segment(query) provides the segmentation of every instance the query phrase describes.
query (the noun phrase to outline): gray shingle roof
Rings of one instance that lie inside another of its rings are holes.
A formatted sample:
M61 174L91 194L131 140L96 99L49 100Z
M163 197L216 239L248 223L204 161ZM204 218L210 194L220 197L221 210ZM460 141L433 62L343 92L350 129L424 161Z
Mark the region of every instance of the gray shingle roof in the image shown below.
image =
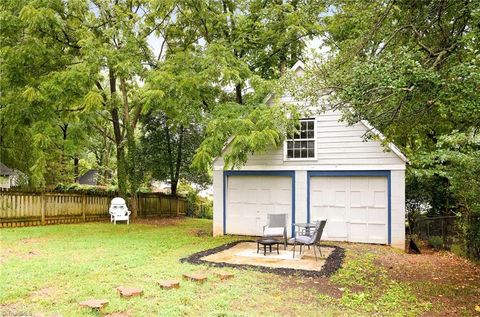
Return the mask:
M18 173L14 170L8 167L2 163L0 161L0 175L8 176L13 175L17 175Z

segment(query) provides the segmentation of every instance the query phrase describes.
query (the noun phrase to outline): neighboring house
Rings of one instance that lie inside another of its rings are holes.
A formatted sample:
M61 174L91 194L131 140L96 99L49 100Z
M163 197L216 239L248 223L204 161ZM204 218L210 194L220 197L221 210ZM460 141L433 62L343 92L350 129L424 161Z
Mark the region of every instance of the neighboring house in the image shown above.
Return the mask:
M0 188L9 188L20 185L20 177L22 173L16 170L10 168L0 162Z
M93 170L88 170L88 171L78 178L78 183L84 185L96 185L98 184L99 172L100 171L96 170L91 169Z
M340 121L341 113L329 110L319 115L302 120L300 132L295 138L285 141L283 147L250 156L246 164L239 170L224 170L224 162L222 157L215 158L213 165L214 208L214 234L261 235L269 213L286 213L289 217L288 235L293 235L295 228L293 223L309 222L321 219L328 219L322 239L327 240L387 244L402 248L405 244L405 171L407 159L393 144L389 144L387 152L378 140L364 141L364 135L368 130L382 138L381 134L366 122L358 123L352 126ZM299 62L292 69L298 76L304 72L304 63ZM297 102L287 95L279 99L281 103Z

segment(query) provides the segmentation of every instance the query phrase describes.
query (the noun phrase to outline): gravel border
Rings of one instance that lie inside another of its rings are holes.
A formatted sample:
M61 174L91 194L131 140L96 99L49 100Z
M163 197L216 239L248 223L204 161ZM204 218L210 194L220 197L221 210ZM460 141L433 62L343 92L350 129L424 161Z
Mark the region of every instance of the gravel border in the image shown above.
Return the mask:
M345 254L345 250L340 247L332 245L322 245L322 247L329 247L334 249L325 261L325 263L320 271L315 271L298 269L282 268L275 268L246 264L234 264L223 262L213 262L201 259L204 257L224 251L240 243L247 242L256 242L252 240L241 240L222 245L214 248L195 253L187 257L180 259L180 262L185 263L185 262L193 264L204 264L216 267L228 267L240 269L249 269L267 273L272 273L282 275L292 275L308 277L329 277L341 267Z

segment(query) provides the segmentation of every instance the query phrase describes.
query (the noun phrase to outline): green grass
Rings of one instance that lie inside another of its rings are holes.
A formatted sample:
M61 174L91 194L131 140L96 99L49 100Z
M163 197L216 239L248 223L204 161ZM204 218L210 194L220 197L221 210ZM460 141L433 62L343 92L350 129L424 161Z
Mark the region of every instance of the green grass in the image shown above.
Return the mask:
M253 271L225 269L236 274L232 280L222 281L211 275L217 269L178 262L182 257L235 240L235 237L198 237L195 233L199 230L211 232L212 221L199 219L188 219L173 225L159 226L136 224L115 226L108 223L96 223L8 229L0 229L0 312L21 315L30 315L35 313L60 314L67 316L98 316L94 311L79 307L78 302L90 298L106 299L110 302L105 309L105 313L126 312L134 316L322 316L369 316L373 312L381 310L383 315L410 315L424 309L407 286L387 281L382 272L378 273L371 256L355 258L347 257L347 263L331 280L345 288L344 297L337 299L324 294L317 288L311 288L312 279L297 277L285 277ZM203 270L209 272L209 281L200 285L182 280L180 289L162 290L155 284L163 279L180 279L183 273ZM144 296L128 299L120 298L114 290L120 285L144 288ZM353 285L362 285L362 292L356 292ZM403 309L403 304L412 304L415 309ZM383 281L380 286L376 287L378 279Z

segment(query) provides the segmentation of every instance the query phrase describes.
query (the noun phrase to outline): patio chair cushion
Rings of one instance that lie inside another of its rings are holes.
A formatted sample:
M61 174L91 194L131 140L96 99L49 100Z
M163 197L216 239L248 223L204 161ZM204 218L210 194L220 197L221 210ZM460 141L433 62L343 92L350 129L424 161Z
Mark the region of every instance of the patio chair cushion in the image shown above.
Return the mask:
M295 238L297 243L308 244L310 244L312 239L312 237L308 236L298 236Z
M265 227L264 231L263 236L283 236L284 234L284 228L282 227Z

